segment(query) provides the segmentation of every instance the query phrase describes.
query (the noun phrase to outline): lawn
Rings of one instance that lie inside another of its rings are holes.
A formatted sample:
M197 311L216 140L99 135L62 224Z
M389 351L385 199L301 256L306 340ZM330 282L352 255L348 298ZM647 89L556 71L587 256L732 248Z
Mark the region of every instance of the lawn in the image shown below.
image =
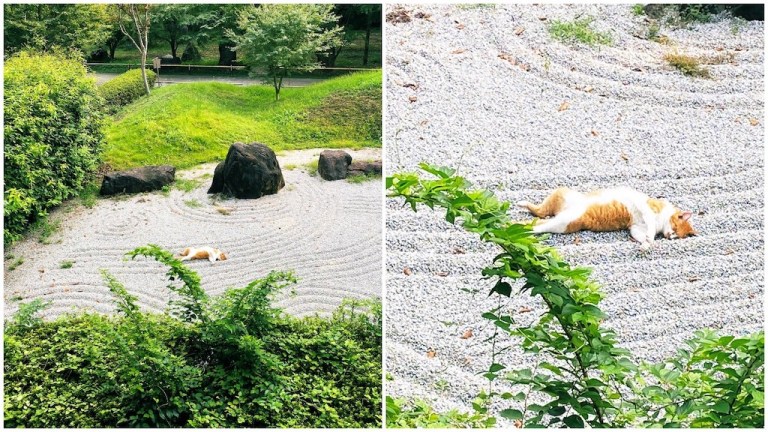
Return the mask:
M356 73L328 80L306 87L281 89L280 101L274 101L274 89L270 86L255 85L243 86L220 83L203 83L175 84L155 89L149 97L144 97L121 110L107 129L106 148L102 159L114 169L123 169L141 165L168 164L181 168L223 159L230 145L235 142L262 142L276 151L293 149L381 147L381 71Z

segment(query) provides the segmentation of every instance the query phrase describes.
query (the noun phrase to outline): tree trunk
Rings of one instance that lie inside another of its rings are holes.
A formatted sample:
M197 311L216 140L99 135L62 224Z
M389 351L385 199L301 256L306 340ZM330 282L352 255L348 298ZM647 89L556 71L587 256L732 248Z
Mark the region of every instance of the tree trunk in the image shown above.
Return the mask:
M178 40L174 38L171 38L170 42L171 48L171 52L173 59L177 59Z
M147 51L145 48L142 52L141 62L141 66L142 76L146 93L148 96L150 93L150 88L148 82L146 71L146 67Z

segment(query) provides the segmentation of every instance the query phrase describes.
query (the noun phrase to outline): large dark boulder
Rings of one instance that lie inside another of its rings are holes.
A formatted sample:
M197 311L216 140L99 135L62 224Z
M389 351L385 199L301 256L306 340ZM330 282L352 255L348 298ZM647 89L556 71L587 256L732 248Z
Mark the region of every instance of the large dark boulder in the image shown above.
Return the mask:
M275 154L268 146L258 143L245 144L241 143L233 143L230 148L224 162L221 163L215 168L213 182L207 193L222 193L239 198L255 198L276 193L286 185Z
M341 150L325 150L319 155L318 168L318 172L323 179L328 180L338 180L346 178L348 174L348 169L352 161L351 155Z
M229 66L234 64L237 60L237 56L234 44L219 43L219 58L218 65L224 65Z
M124 171L110 172L104 175L100 192L101 195L112 195L120 193L137 193L158 190L165 186L174 182L175 178L175 167L171 166L147 166Z
M348 176L360 175L364 175L373 176L382 174L382 161L356 161L351 163L348 170Z

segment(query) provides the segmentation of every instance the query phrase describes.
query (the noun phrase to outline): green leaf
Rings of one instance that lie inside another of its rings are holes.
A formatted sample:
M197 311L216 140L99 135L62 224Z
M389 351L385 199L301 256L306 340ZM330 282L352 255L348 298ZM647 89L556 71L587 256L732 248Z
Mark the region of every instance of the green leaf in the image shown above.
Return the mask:
M495 363L490 366L489 370L491 373L495 373L505 369L505 366Z
M728 413L730 409L729 403L723 400L720 400L713 405L712 408L715 412L722 413Z
M573 415L566 417L563 419L563 423L570 428L584 428L584 424L583 420L580 416L576 415Z
M500 281L494 286L490 294L494 293L494 292L503 296L509 297L511 296L512 288L510 284L506 282Z
M506 409L504 410L503 410L499 413L501 417L511 420L515 420L523 418L522 417L522 412L518 410L514 409Z

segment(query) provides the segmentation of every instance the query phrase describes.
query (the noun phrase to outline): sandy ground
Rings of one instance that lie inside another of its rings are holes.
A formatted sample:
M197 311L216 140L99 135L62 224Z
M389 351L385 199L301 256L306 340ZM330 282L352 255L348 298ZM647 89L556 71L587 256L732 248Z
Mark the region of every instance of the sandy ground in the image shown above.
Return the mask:
M286 290L276 303L289 313L299 316L317 313L326 314L336 308L344 298L366 298L381 295L381 181L371 181L355 184L344 181L328 182L309 174L301 167L289 170L285 167L315 161L321 150L287 151L278 155L287 186L277 194L254 200L221 199L215 202L207 193L215 163L177 172L177 178L199 179L202 184L189 193L174 189L166 196L159 192L138 194L100 200L90 209L74 202L52 212L51 219L62 224L51 238L51 244L41 244L35 234L5 252L26 260L17 269L8 271L11 260L5 260L5 317L17 309L17 302L40 298L53 302L44 312L45 317L54 317L66 312L85 309L107 313L113 311L112 298L99 272L104 269L116 276L138 300L143 309L160 313L166 308L169 298L164 268L153 260L142 258L123 262L123 255L136 247L152 243L176 253L189 246L214 246L226 252L230 258L224 262L193 261L188 265L201 275L203 288L211 295L220 294L229 287L241 287L273 270L293 270L300 279L293 294ZM354 159L381 159L380 149L348 150ZM72 268L60 268L64 261L73 261Z
M763 328L764 250L764 31L763 22L738 23L725 20L686 29L661 28L660 34L670 37L667 45L641 38L649 23L631 13L631 5L541 5L404 6L412 21L386 25L386 132L387 170L414 171L419 162L455 167L477 186L494 191L503 201L540 200L560 185L584 191L626 185L694 212L692 223L701 235L683 240L658 240L650 253L642 253L626 232L555 235L545 242L556 247L572 264L590 266L607 297L600 306L610 317L605 323L639 359L657 361L669 356L698 328L711 328L738 335ZM425 399L437 409L471 410L471 400L489 384L481 375L491 363L491 345L485 341L494 328L479 315L500 305L487 295L494 281L484 281L479 274L499 251L443 221L444 212L421 208L415 214L398 199L386 200L386 341L387 394ZM553 40L547 28L553 20L571 21L578 17L593 17L592 28L612 34L613 46L568 45ZM672 52L726 59L710 66L710 79L687 77L664 62L663 54ZM545 308L529 296L518 296L501 305L521 326L538 318ZM533 367L534 359L523 354L515 340L503 339L496 349L509 348L496 362L516 368ZM510 217L517 221L531 218L519 208L511 208ZM494 409L523 407L512 400L494 404ZM461 339L467 329L473 329L473 337ZM496 381L496 391L506 390L501 381Z

